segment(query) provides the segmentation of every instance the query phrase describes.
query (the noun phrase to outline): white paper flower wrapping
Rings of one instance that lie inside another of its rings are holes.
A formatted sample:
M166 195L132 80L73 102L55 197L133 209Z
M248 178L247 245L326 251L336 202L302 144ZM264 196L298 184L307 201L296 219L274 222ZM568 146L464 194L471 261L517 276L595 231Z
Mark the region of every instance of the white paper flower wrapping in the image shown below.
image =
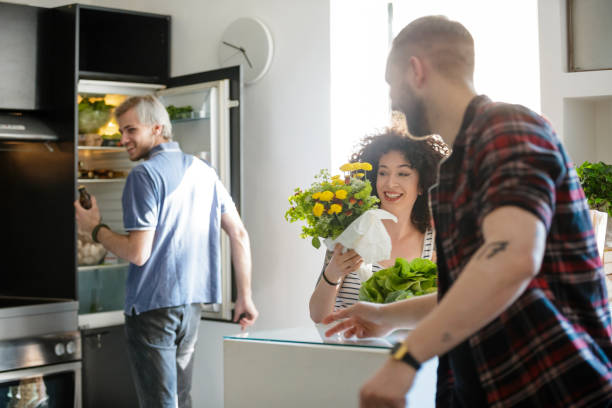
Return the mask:
M331 252L337 243L343 244L345 250L354 249L363 259L363 264L356 272L362 282L366 281L372 274L372 264L379 261L389 259L391 254L391 240L382 222L383 219L390 219L397 223L397 219L393 214L381 209L374 209L365 212L351 223L336 239L332 240L328 238L323 241Z

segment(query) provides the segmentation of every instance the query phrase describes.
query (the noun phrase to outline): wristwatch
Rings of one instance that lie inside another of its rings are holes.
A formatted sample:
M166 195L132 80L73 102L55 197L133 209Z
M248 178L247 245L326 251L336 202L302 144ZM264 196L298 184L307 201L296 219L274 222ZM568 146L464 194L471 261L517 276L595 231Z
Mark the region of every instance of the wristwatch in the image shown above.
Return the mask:
M392 358L397 361L401 361L411 366L417 371L420 369L421 365L409 352L407 346L404 345L403 342L398 342L393 345L390 353Z

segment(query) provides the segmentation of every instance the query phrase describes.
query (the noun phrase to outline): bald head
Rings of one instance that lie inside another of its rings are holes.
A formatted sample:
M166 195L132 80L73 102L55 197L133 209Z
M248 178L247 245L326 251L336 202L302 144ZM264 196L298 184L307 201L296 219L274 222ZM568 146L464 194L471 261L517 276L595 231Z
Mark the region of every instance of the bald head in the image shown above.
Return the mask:
M444 16L426 16L413 21L404 28L394 39L389 57L389 63L405 67L411 56L417 56L429 60L433 68L450 80L467 80L472 82L474 69L474 42L472 36L464 26L458 22L450 20Z

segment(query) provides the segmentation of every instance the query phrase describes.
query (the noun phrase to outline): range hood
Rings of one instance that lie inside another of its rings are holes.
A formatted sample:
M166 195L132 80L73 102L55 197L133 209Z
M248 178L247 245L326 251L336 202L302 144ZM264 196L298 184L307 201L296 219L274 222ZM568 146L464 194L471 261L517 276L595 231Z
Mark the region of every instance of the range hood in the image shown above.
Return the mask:
M0 112L0 140L40 141L56 141L58 137L53 130L37 117L31 113L24 112L16 113L12 113Z

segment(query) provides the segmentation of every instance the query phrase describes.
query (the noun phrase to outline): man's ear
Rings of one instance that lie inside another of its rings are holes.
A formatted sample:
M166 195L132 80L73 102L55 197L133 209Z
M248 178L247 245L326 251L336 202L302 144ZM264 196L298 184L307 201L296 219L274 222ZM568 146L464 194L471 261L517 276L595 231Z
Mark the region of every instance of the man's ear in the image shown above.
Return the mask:
M164 126L160 124L156 124L152 126L153 134L156 136L160 136L162 133L163 127Z
M425 68L424 64L422 59L416 56L411 56L409 62L410 65L411 79L415 87L420 88L424 84L426 75Z

